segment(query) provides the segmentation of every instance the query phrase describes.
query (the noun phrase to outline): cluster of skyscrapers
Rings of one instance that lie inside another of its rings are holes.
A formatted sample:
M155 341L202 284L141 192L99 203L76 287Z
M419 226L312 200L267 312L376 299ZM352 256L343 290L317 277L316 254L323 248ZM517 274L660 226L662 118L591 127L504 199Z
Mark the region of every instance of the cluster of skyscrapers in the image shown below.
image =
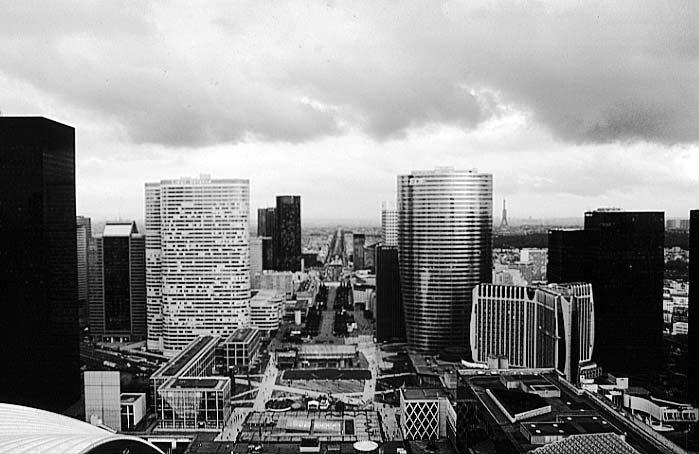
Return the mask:
M90 219L75 216L75 129L44 118L0 117L0 234L0 265L5 273L0 283L4 309L0 324L0 391L3 401L60 406L80 397L78 308L85 310L93 337L111 340L147 339L148 348L173 356L200 335L228 336L234 329L250 325L250 277L252 241L249 234L249 181L242 179L183 178L146 184L146 231L140 233L133 222L108 223L102 234L92 239ZM378 341L406 338L412 349L435 354L454 345L470 350L474 361L484 362L491 357L505 357L510 364L525 367L555 367L574 382L593 361L610 371L648 373L662 366L663 213L602 210L585 213L584 229L549 232L548 286L530 287L492 286L493 176L472 170L440 168L397 177L397 207L384 206L382 213L382 244L376 248ZM294 271L302 269L300 203L299 196L278 196L275 207L259 209L256 244L262 249L262 269ZM698 291L690 289L690 381L699 378L697 331ZM699 211L691 211L691 252L699 256ZM699 264L690 264L690 280L699 282Z
M472 171L438 168L398 177L397 210L382 209L382 246L377 249L377 339L384 340L402 334L391 315L402 309L405 319L405 335L410 346L418 351L438 353L448 347L459 346L471 350L473 360L483 362L490 356L505 356L510 364L525 367L557 367L570 381L577 382L581 374L595 374L595 363L610 371L626 374L642 374L658 370L662 363L662 313L664 214L660 212L627 212L616 209L601 209L585 214L584 230L552 230L549 234L548 286L523 287L491 285L492 253L492 176Z
M276 196L276 207L258 208L258 217L257 236L261 242L263 262L263 269L282 271L301 271L302 254L301 247L301 205L300 196Z

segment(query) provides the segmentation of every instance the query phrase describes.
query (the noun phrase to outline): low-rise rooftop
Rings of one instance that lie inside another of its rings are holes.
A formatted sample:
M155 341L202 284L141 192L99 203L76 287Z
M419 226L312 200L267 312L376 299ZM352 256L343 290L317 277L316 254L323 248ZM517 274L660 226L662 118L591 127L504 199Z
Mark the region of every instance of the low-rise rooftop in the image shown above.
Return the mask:
M248 343L252 341L255 336L259 333L258 329L254 328L238 328L231 333L222 343Z
M206 377L202 378L175 378L172 382L165 386L165 388L175 389L179 388L184 389L218 389L222 388L228 379L224 377Z
M405 399L410 400L432 400L440 398L446 398L449 396L440 388L406 388L401 391Z
M132 403L136 402L139 398L144 397L145 397L145 394L135 393L122 393L120 396L120 402L123 403Z
M176 356L165 364L153 374L151 378L169 377L181 374L187 365L199 354L207 347L214 348L218 341L218 337L212 336L202 336L195 340Z

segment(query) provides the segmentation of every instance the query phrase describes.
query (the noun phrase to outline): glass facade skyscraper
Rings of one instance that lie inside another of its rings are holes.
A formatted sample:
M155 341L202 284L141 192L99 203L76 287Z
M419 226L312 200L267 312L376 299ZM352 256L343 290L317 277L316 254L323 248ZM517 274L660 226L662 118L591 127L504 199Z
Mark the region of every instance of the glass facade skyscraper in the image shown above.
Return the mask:
M258 215L257 222L257 236L262 237L272 237L273 235L275 224L275 207L270 207L268 208L259 208L257 211Z
M71 127L42 117L0 117L0 239L0 270L0 298L2 309L0 320L0 402L28 405L49 410L63 410L79 399L81 388L79 349L78 292L75 191L75 130Z
M663 300L664 242L664 212L627 212L616 209L602 209L585 213L584 230L560 231L551 231L549 235L549 250L548 281L555 283L581 281L591 283L595 296L595 344L593 358L601 367L614 373L654 373L660 367L662 359Z
M405 322L400 289L399 256L397 247L379 246L376 249L376 337L379 342L394 340L405 340Z
M79 317L80 328L82 329L88 325L88 291L89 281L88 258L88 252L92 238L91 225L91 218L77 215L76 222L77 258Z
M145 236L138 233L135 222L108 222L101 236L94 238L89 257L90 271L90 296L89 301L90 333L93 338L99 341L134 341L146 339L146 285Z
M272 248L277 271L300 271L301 267L301 200L300 196L286 196L276 196L276 207L274 211L274 227L273 244Z
M448 346L468 347L472 296L471 292L474 286L482 282L491 282L492 271L492 176L472 170L465 171L448 168L439 168L429 171L415 171L411 174L398 176L398 237L401 284L408 342L412 347L425 352L436 352Z

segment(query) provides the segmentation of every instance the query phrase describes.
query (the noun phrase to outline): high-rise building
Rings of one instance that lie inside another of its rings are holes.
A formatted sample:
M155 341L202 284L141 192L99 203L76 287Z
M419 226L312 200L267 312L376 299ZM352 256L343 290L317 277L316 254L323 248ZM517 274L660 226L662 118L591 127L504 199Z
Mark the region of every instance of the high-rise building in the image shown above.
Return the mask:
M263 261L264 257L263 252L263 241L262 237L250 236L249 240L250 248L250 270L251 280L254 275L263 271Z
M90 242L92 238L91 225L91 218L77 215L76 222L77 258L78 288L78 301L80 328L87 326L88 320L88 288L89 284L88 279L88 251Z
M276 263L276 269L280 271L300 271L301 267L301 203L300 196L286 196L276 196L276 207L274 211L275 225L273 239L273 252Z
M405 313L406 331L409 344L420 351L434 352L449 346L467 346L473 287L479 283L491 281L492 257L492 176L472 170L464 171L447 168L439 168L429 171L415 171L411 174L398 176L398 242L400 254L401 289Z
M92 236L91 227L91 218L77 215L76 220L77 262L78 264L78 298L80 302L87 302L88 296L88 272L87 257L89 242Z
M522 248L520 251L520 263L522 264L531 265L531 278L528 282L535 281L540 282L546 280L547 270L546 272L547 264L547 249L535 248Z
M591 278L591 255L588 249L589 245L589 233L584 230L550 230L548 236L548 251L547 280L554 283L571 282L583 282Z
M0 254L2 315L0 323L0 401L27 405L50 410L62 410L79 399L81 390L79 349L77 253L75 199L75 130L71 127L42 117L0 117L0 239Z
M257 236L262 239L263 269L268 270L275 269L276 263L273 248L273 239L276 226L275 207L270 207L268 208L258 208L258 221Z
M591 284L573 283L533 287L480 284L474 288L471 321L471 352L474 361L486 363L490 357L505 356L510 366L529 368L555 368L565 375L568 381L577 383L583 366L591 364L594 341L594 304Z
M146 286L147 308L147 348L150 350L163 351L163 314L161 248L161 230L160 183L145 183L145 205L146 217L145 221L146 237Z
M366 238L364 234L353 234L353 262L354 270L360 270L365 268L365 251L364 249L366 241Z
M399 257L397 247L379 246L376 250L376 335L378 342L388 341L392 339L406 340L404 313L400 289Z
M89 258L90 270L89 314L91 336L98 341L124 342L144 340L147 334L146 315L146 277L145 236L138 233L135 222L107 222L102 235L94 239Z
M699 403L699 389L696 385L699 381L699 261L690 259L689 264L689 294L688 317L688 353L689 365L688 369L689 375L688 379L690 395L694 403ZM699 210L692 210L690 213L690 242L689 249L690 257L699 257Z
M262 253L262 270L273 270L274 266L274 262L273 245L272 237L259 237L261 241Z
M170 357L185 347L199 335L227 335L238 327L247 325L249 320L250 281L249 268L249 181L239 179L212 179L206 174L198 178L185 178L146 184L146 245L148 301L148 346L161 350Z
M382 205L381 218L381 239L384 245L389 246L398 246L398 212L394 205L388 202L384 202Z
M659 369L662 359L663 300L664 240L664 214L660 212L626 212L614 209L606 209L586 213L584 230L570 231L550 231L549 236L549 250L548 281L557 283L578 281L591 283L595 294L595 336L594 359L603 369L626 374L641 373L651 373Z
M259 208L257 211L258 215L257 219L258 225L257 232L257 236L262 237L272 237L275 229L275 207L270 207L268 208Z

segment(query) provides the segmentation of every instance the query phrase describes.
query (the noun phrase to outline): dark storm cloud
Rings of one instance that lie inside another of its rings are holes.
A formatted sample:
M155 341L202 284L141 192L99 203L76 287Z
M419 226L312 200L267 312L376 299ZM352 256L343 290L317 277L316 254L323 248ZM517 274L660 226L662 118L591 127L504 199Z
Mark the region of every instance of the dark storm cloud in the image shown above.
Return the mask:
M190 146L255 140L302 142L358 129L380 140L402 136L412 130L431 125L453 125L469 129L511 107L525 112L560 139L571 143L645 141L669 145L699 142L699 2L585 2L570 6L546 5L533 2L495 2L491 5L376 2L323 4L319 2L176 5L108 2L80 3L10 2L0 16L0 71L80 108L100 114L138 143Z

